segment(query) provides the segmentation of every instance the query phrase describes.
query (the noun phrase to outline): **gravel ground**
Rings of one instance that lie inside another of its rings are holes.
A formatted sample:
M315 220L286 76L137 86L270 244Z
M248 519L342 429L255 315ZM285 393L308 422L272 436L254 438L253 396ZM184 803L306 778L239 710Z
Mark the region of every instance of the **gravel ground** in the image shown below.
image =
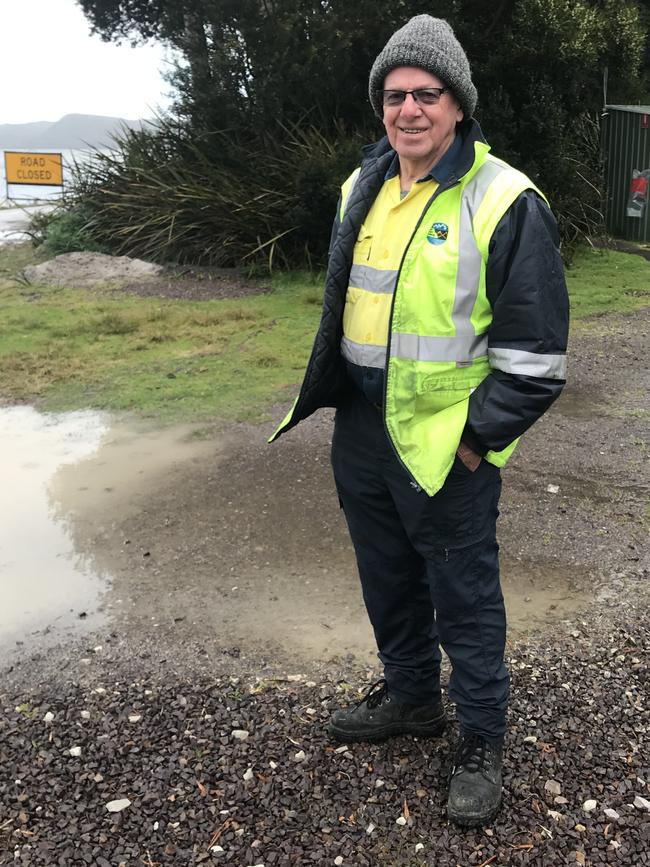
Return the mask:
M526 565L542 584L550 566L575 578L585 609L507 645L513 683L502 811L490 828L463 833L445 821L445 791L455 732L453 722L447 738L430 741L402 738L380 745L355 744L343 749L327 740L323 727L332 709L379 675L358 657L301 653L282 617L276 619L276 642L254 641L237 627L237 607L230 627L199 611L221 611L214 579L245 563L278 576L277 593L294 599L310 549L313 583L325 590L349 583L348 555L340 554L335 506L324 505L323 491L328 485L326 424L303 425L270 455L261 433L246 433L214 476L199 463L148 495L130 517L93 542L98 557L113 538L123 551L145 551L149 556L126 553L114 583L134 613L96 634L44 650L26 645L0 678L0 864L131 867L207 863L249 867L311 864L380 867L484 867L488 865L650 865L650 770L648 526L647 340L649 311L592 321L574 336L571 385L555 409L527 436L506 477L500 540L509 557ZM241 605L276 611L252 580ZM152 631L150 614L163 615L168 605L180 623Z
M445 785L454 737L453 723L446 738L432 741L403 737L384 744L339 746L327 740L322 729L333 706L352 699L356 691L331 669L318 675L255 676L245 661L240 675L185 680L131 660L131 669L122 665L119 643L94 652L79 676L56 687L2 694L0 724L0 862L30 865L185 865L205 863L238 865L435 865L441 867L476 865L650 864L650 803L648 595L644 587L636 600L613 604L583 620L568 634L556 633L509 647L513 687L502 812L489 829L461 833L445 819ZM375 673L347 670L344 676L358 684ZM122 800L122 811L110 813L107 805Z

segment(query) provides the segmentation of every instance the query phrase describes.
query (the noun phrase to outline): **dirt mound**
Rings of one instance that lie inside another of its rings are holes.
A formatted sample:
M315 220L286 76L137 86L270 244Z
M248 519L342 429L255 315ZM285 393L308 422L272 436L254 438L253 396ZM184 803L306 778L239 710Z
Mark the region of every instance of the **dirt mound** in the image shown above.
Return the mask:
M21 273L29 283L78 288L107 287L114 291L146 297L158 297L195 301L245 297L267 292L271 289L268 280L252 277L241 269L198 266L164 266L125 256L115 256L91 252L74 252L57 256L39 265L29 266Z
M163 271L162 266L126 256L115 256L91 252L73 252L59 255L41 264L25 268L23 274L30 283L38 283L57 286L86 287L100 284L129 282L134 280L141 281L157 278Z

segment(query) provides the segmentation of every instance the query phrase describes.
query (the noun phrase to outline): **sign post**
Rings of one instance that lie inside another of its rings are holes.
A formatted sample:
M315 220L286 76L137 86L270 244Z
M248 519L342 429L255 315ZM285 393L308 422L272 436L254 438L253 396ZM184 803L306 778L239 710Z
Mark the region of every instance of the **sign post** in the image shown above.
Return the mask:
M62 153L36 153L5 151L5 167L7 191L7 197L9 201L9 185L32 185L63 187Z

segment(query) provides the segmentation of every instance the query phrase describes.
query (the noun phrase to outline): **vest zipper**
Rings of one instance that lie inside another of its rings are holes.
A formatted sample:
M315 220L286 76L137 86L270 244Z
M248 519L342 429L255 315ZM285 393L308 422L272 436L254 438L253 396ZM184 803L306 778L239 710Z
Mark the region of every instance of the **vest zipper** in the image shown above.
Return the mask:
M417 222L410 238L404 250L396 276L395 286L391 302L386 352L386 359L384 371L384 390L382 412L383 425L390 445L398 460L410 479L420 488L419 484L402 460L392 440L386 421L386 402L388 378L388 370L392 332L394 306L403 264L411 244L428 210L439 195L461 183L458 177L449 180L446 185L439 186L427 202ZM445 549L446 560L448 556L447 548Z

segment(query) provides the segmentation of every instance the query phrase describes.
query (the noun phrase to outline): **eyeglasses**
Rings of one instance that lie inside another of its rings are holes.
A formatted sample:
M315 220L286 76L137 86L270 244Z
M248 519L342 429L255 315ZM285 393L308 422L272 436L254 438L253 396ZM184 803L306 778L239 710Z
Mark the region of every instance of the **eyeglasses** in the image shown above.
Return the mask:
M442 94L449 91L450 87L432 88L421 88L413 90L378 90L382 97L383 106L392 107L401 106L405 101L407 94L412 94L414 101L419 104L429 106L437 104Z

